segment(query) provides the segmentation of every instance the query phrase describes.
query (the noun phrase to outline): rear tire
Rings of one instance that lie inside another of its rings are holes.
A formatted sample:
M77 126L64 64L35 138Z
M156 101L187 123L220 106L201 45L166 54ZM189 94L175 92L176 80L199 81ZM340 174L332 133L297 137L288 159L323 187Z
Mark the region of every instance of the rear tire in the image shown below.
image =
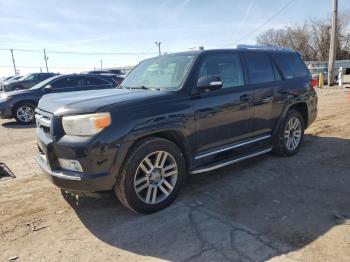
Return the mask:
M304 131L305 127L304 124L304 120L301 114L296 110L290 109L287 113L278 130L273 142L274 146L273 148L273 152L278 155L285 156L290 156L295 155L298 151L302 143L304 135Z
M177 196L185 178L186 167L182 152L175 144L170 141L160 138L152 137L143 139L133 146L125 160L116 182L115 189L115 193L122 204L131 210L138 213L152 213L165 208L171 204Z
M14 110L14 116L17 122L23 125L29 125L34 123L35 121L35 110L36 106L30 103L24 103L17 105Z

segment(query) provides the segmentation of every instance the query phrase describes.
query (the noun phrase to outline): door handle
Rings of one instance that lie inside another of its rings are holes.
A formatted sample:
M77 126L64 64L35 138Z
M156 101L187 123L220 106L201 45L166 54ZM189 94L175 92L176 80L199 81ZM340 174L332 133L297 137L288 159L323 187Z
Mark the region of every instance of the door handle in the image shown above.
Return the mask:
M252 100L252 96L247 94L244 94L240 96L240 100L243 101L247 101L245 102L250 101Z

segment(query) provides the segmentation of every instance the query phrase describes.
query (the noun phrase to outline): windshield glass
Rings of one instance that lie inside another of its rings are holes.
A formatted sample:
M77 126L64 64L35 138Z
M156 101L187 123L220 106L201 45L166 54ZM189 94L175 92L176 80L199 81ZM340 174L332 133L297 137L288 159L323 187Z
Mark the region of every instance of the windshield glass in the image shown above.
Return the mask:
M61 76L57 75L55 76L54 76L43 81L35 85L31 88L29 89L37 89L43 87L48 84L53 80Z
M35 76L34 74L29 74L25 76L23 76L21 80L32 80L36 77Z
M126 78L123 82L122 85L123 88L135 88L167 90L174 90L179 89L185 77L188 72L193 61L195 56L193 55L178 54L176 55L166 55L153 58L145 60L138 65Z

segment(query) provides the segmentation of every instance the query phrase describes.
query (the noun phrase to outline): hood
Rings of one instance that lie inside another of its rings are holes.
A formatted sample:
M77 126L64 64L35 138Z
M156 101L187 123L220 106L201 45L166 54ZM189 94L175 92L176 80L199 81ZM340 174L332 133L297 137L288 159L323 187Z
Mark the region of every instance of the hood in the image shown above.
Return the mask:
M38 92L38 90L28 89L20 89L22 90L18 90L6 92L6 95L9 97L17 96L18 95L30 94Z
M11 80L1 83L4 85L14 85L18 83L22 83L26 81L24 80Z
M138 100L150 97L160 96L163 92L150 90L139 90L117 89L106 89L102 90L71 92L50 94L43 96L39 102L38 107L41 110L52 113L55 115L71 114L88 113L92 113L104 107L133 100Z

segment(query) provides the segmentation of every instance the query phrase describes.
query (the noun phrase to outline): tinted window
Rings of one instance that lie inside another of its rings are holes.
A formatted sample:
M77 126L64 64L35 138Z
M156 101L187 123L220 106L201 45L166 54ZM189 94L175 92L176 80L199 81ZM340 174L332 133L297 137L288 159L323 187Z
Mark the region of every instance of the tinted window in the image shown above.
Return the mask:
M282 80L281 74L280 73L277 68L275 64L273 64L273 69L276 81L277 80Z
M67 77L61 78L51 84L53 88L57 88L74 87L82 86L84 85L83 80L81 77L77 77L73 76L75 77Z
M244 85L244 80L242 68L239 54L215 54L205 57L199 69L198 78L209 75L219 75L223 83L223 88L227 88L240 86Z
M275 78L271 62L269 58L266 54L262 53L246 53L245 55L248 72L248 75L252 84L264 83L273 81L276 79Z
M24 79L30 81L35 81L37 79L37 75L29 75Z
M43 75L38 75L39 79L40 80L44 80L52 76L53 75L45 74L41 74Z
M301 58L298 54L275 54L274 57L276 61L278 66L282 72L283 76L287 79L293 78L296 77L303 77L307 75L308 74L308 70L305 65Z
M86 77L85 80L86 85L103 85L108 84L107 82L101 79L94 77Z

